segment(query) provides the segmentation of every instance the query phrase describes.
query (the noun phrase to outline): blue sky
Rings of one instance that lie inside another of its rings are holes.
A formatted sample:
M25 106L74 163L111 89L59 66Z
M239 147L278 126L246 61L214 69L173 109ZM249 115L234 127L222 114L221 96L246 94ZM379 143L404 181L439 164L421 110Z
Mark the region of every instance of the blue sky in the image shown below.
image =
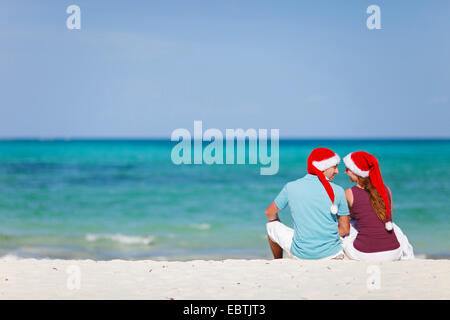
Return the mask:
M77 137L169 137L175 128L193 129L193 120L202 120L204 128L253 128L280 129L280 138L323 138L450 137L450 17L450 1L232 1L228 0L188 1L35 1L1 0L0 5L0 137L72 138ZM67 30L66 25L66 7L76 3L81 9L81 30ZM381 7L381 30L369 30L366 26L366 9L371 3Z

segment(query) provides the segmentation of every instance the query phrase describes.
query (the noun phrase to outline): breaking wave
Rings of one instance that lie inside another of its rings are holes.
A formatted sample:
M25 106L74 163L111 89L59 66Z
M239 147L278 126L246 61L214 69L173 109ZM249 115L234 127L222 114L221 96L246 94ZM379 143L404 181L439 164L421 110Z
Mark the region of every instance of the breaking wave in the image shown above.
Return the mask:
M154 236L140 237L142 236L132 236L120 234L86 234L86 235L85 239L90 242L94 242L100 240L105 240L114 241L122 244L133 245L137 244L148 245L154 242L155 238Z

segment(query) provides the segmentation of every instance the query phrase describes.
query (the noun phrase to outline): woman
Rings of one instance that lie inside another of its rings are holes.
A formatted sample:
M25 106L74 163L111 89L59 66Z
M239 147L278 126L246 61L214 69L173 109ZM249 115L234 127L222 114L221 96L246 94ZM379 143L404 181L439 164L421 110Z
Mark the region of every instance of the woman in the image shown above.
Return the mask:
M349 237L343 238L343 250L350 259L368 261L390 261L399 260L402 258L413 258L412 248L408 241L399 228L392 223L392 194L390 189L384 185L379 168L378 160L372 155L366 152L358 151L347 155L344 159L346 167L346 173L352 182L357 182L356 186L346 190L346 196L352 218L356 221L358 232L353 227Z

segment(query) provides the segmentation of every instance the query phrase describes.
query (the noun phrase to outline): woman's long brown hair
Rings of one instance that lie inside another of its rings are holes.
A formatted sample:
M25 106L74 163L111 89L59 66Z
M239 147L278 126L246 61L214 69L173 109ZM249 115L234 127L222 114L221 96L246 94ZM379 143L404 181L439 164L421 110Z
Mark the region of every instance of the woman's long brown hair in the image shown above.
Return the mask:
M369 199L372 206L377 216L382 222L386 222L386 209L385 204L381 196L376 189L372 184L370 180L370 177L358 177L358 182L363 188L369 192Z

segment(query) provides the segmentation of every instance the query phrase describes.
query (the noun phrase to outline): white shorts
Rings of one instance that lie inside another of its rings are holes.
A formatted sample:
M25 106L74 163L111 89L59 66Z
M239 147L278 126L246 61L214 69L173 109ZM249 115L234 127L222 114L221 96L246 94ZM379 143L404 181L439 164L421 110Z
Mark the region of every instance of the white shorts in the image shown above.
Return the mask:
M401 246L398 249L386 251L381 252L369 253L362 252L354 248L353 243L358 233L356 220L351 220L350 233L345 238L341 238L344 251L346 255L349 259L365 261L371 262L384 261L392 261L404 259L413 259L414 257L413 249L408 240L399 227L394 223L393 224L395 234Z
M274 221L272 222L268 222L266 225L267 232L270 239L278 244L282 248L284 252L283 257L294 259L301 259L291 253L291 248L294 234L294 230L285 225L279 221ZM322 259L344 259L344 253L342 249L339 252L331 256L323 258Z
M394 250L385 251L379 252L368 253L362 252L354 248L353 241L345 241L344 239L343 244L344 251L348 258L355 260L365 261L370 262L393 261L400 260L402 255L402 248L400 247Z

